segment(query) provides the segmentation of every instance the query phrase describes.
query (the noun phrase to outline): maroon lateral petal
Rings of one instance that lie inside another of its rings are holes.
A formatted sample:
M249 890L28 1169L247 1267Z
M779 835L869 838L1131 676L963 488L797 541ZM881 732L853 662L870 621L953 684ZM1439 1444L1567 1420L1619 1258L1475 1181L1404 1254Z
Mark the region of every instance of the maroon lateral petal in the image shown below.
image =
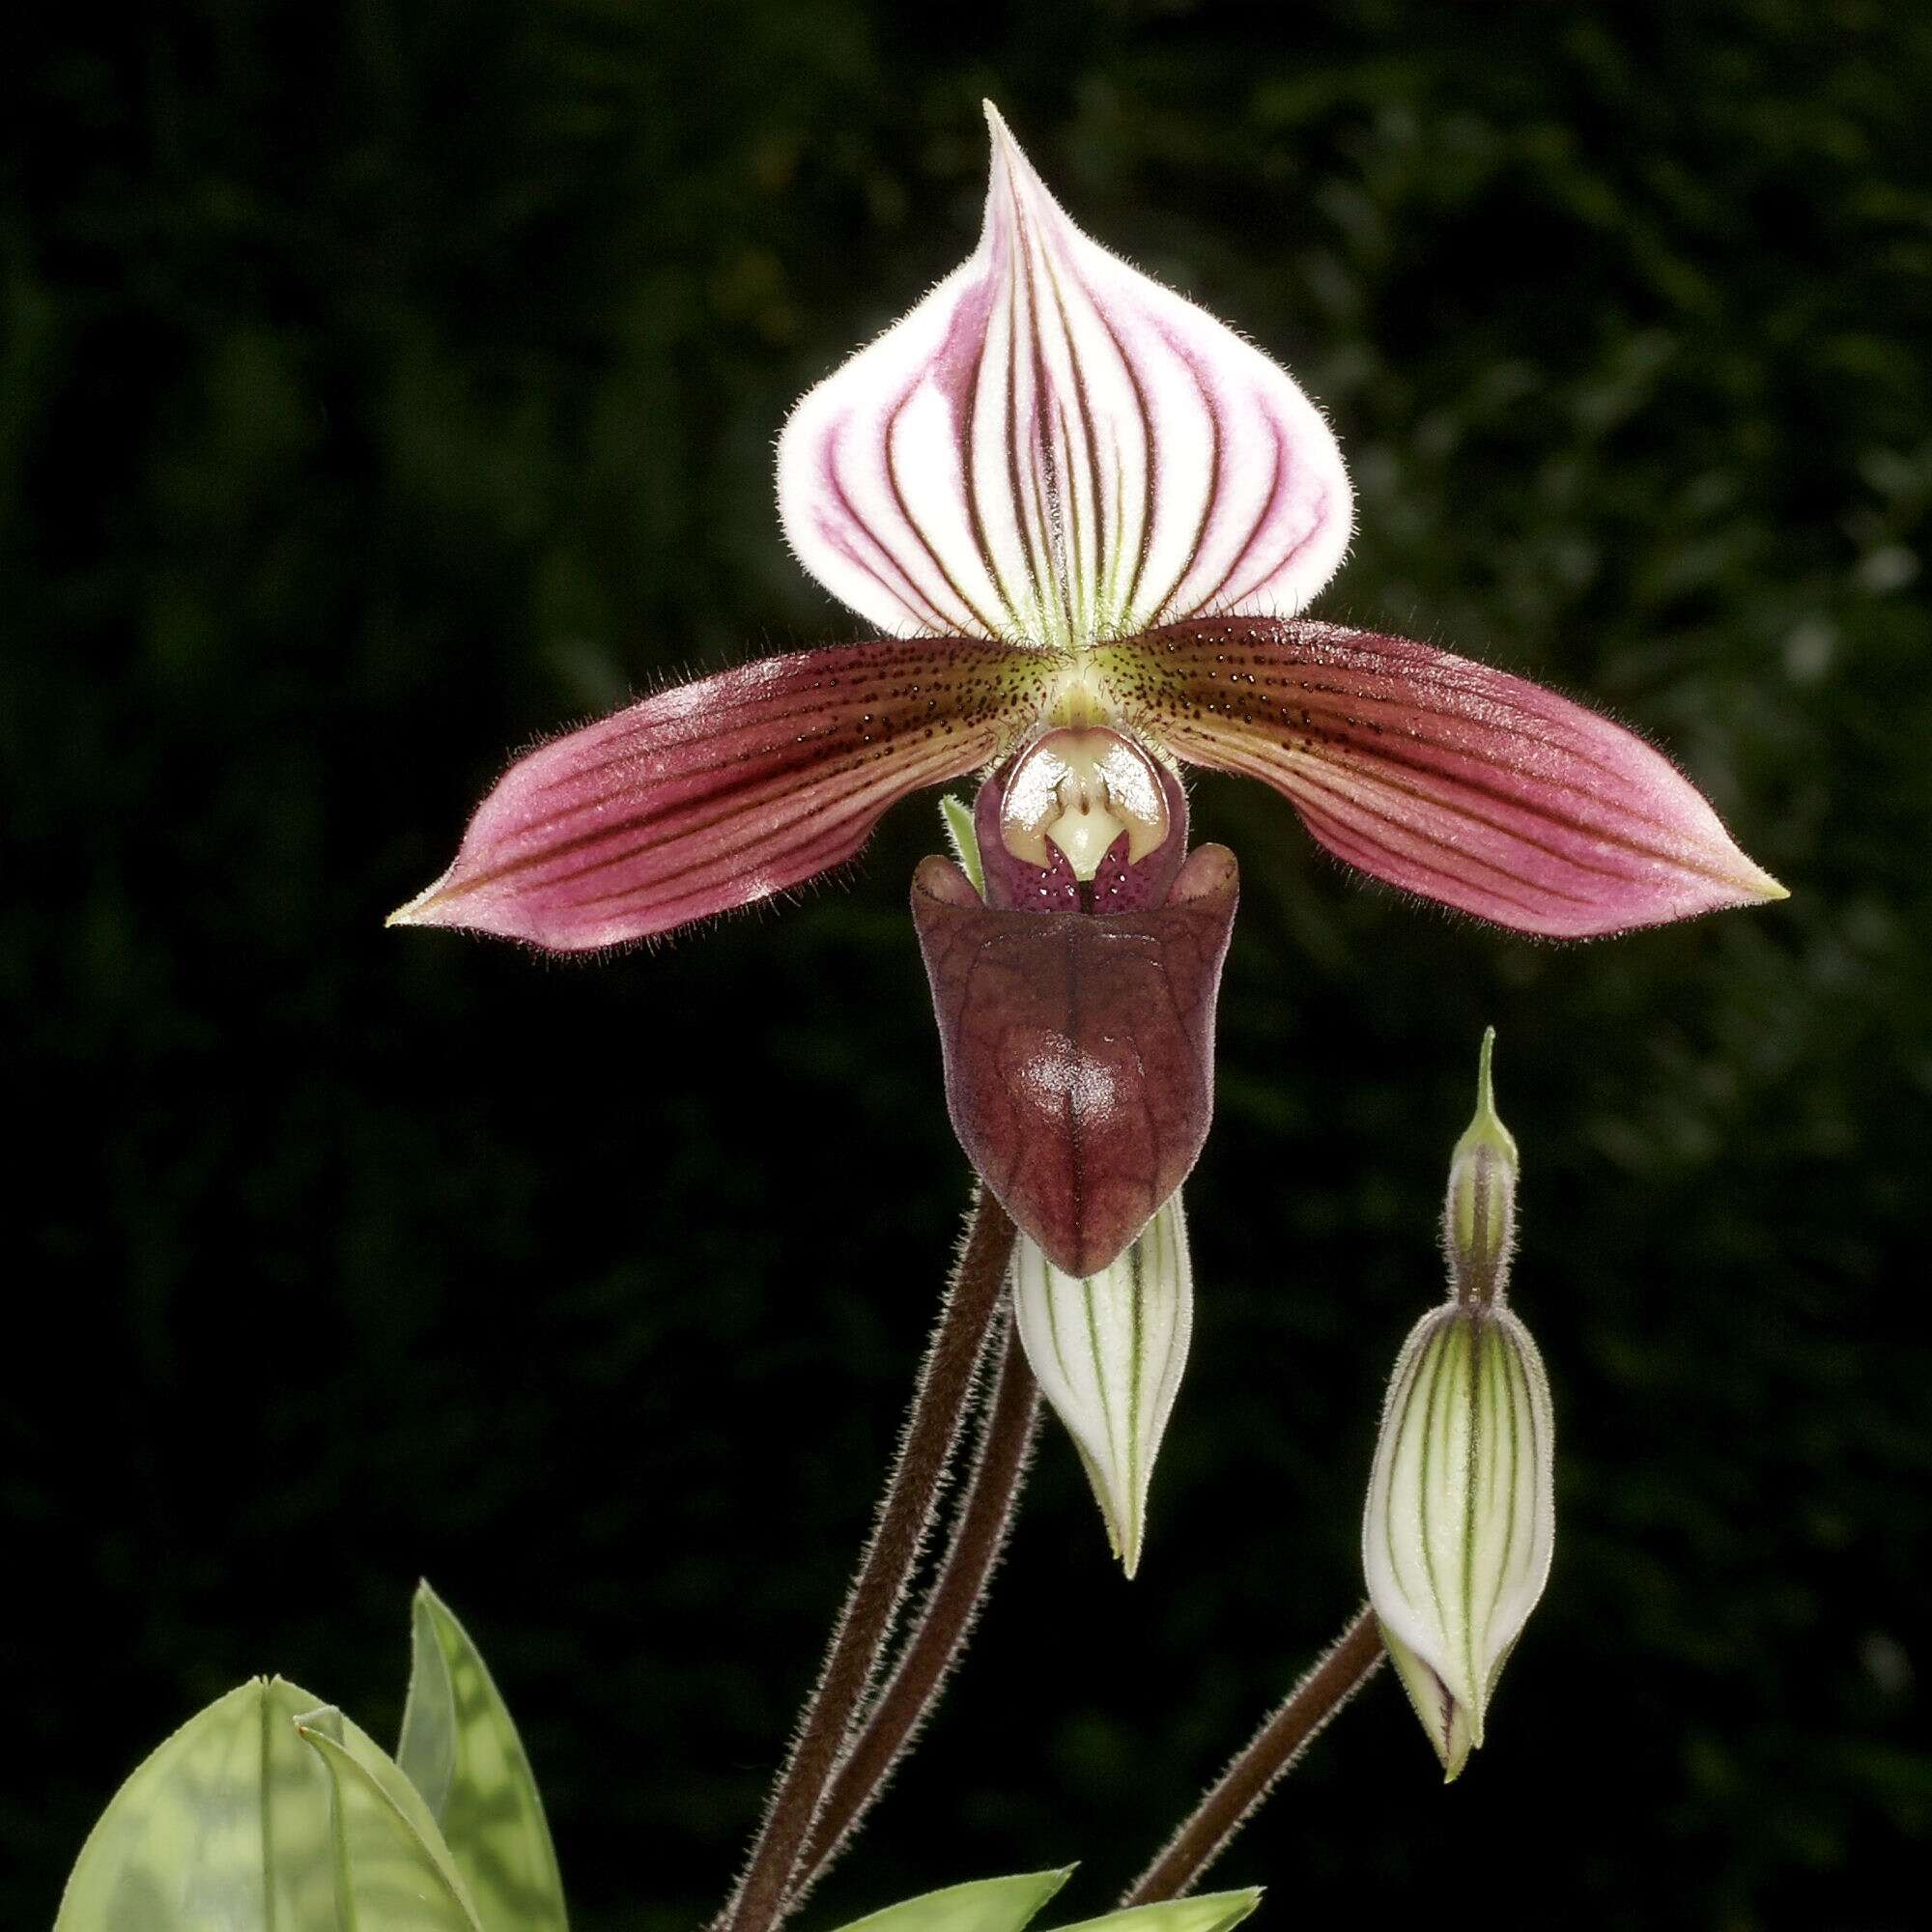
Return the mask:
M885 810L906 794L968 773L997 757L1035 718L1057 660L974 639L871 642L770 658L666 691L544 746L514 764L474 813L453 867L390 922L469 927L569 952L644 937L777 894L854 856Z
M1187 1177L1207 1137L1212 1103L1212 1037L1218 985L1237 899L1236 863L1226 847L1205 844L1189 856L1162 907L1105 917L999 910L983 905L957 866L928 858L915 875L911 901L939 1022L949 1111L963 1149L994 1195L1059 1268L1080 1278L1109 1266Z
M1170 626L1097 652L1102 686L1132 728L1189 761L1261 779L1290 798L1310 832L1331 852L1376 877L1514 929L1558 937L1601 935L1786 895L1782 888L1737 848L1706 799L1667 759L1623 726L1533 683L1408 639L1321 623L1231 618Z

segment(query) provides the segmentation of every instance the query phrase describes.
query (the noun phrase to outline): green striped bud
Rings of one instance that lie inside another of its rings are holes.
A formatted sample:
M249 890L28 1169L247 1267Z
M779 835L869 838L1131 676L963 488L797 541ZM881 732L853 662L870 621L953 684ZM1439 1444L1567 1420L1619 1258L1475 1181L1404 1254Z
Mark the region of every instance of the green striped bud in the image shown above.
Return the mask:
M1476 1116L1455 1149L1443 1221L1452 1296L1418 1322L1406 1341L1386 1395L1362 1529L1367 1588L1391 1657L1451 1781L1483 1740L1486 1712L1502 1667L1546 1585L1553 1544L1553 1417L1545 1371L1535 1343L1503 1299L1515 1231L1517 1147L1493 1108L1491 1030L1483 1039Z
M1457 1300L1486 1304L1502 1298L1515 1241L1515 1202L1519 1161L1515 1140L1496 1114L1491 1078L1494 1029L1485 1032L1480 1057L1477 1105L1473 1119L1454 1149L1444 1210L1443 1240Z
M1546 1586L1553 1544L1552 1412L1542 1360L1527 1331L1510 1310L1451 1302L1424 1317L1406 1343L1387 1395L1364 1520L1363 1553L1369 1593L1392 1659L1451 1781L1483 1740L1486 1712L1504 1662Z
M1191 1333L1193 1299L1191 1265L1180 1198L1177 1192L1112 1265L1089 1279L1070 1276L1053 1264L1029 1236L1020 1235L1011 1270L1017 1330L1042 1393L1071 1435L1101 1510L1112 1548L1130 1578L1139 1563L1152 1465L1179 1389Z

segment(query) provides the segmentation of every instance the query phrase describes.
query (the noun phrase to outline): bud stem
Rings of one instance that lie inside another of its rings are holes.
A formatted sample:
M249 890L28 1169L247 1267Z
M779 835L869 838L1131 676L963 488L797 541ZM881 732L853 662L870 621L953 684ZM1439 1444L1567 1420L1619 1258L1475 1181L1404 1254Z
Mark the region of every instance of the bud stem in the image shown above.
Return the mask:
M1181 1897L1188 1892L1321 1731L1377 1670L1385 1655L1374 1611L1365 1605L1330 1648L1315 1663L1211 1788L1150 1867L1120 1902L1122 1909Z
M980 1190L942 1311L922 1368L898 1451L877 1512L873 1531L837 1623L824 1666L795 1731L793 1747L780 1775L742 1879L718 1918L716 1932L770 1932L782 1917L808 1839L838 1768L935 1513L937 1498L972 1400L979 1365L1000 1308L1015 1238L1014 1225L989 1193Z

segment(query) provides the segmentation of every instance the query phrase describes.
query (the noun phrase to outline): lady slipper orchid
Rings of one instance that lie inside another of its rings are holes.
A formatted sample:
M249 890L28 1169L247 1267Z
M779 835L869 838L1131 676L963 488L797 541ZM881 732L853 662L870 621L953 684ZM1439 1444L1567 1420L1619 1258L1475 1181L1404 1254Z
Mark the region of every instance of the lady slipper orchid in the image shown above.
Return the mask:
M1376 878L1519 931L1563 937L1608 933L1783 895L1733 843L1705 799L1660 754L1622 727L1530 683L1414 641L1296 617L1339 567L1351 531L1350 484L1327 423L1288 374L1226 327L1106 251L1072 225L990 106L992 172L979 248L901 320L804 397L778 445L778 499L785 534L804 568L886 638L763 660L668 689L516 762L477 810L451 868L393 921L468 927L563 951L640 940L786 891L855 857L886 808L916 790L984 771L976 810L986 895L940 858L921 867L912 898L939 1015L952 1122L987 1184L1056 1268L1082 1279L1110 1267L1179 1186L1202 1147L1210 1108L1213 1009L1237 892L1234 857L1217 846L1189 851L1179 761L1258 777L1284 794L1323 847Z

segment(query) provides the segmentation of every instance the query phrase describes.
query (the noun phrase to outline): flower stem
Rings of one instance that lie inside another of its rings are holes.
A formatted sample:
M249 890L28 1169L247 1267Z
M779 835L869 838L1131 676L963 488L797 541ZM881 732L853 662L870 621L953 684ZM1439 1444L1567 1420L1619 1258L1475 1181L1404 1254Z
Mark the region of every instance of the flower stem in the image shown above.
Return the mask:
M717 1921L719 1932L770 1932L780 1918L803 1851L869 1686L935 1511L938 1494L971 1402L980 1361L1000 1306L1015 1235L1012 1222L983 1188L978 1197L930 1346L920 1372L910 1411L860 1568L839 1614L822 1672L805 1710L739 1885Z
M894 1669L857 1730L812 1827L798 1880L783 1908L788 1916L850 1841L940 1695L969 1637L993 1571L1004 1550L1029 1463L1039 1407L1038 1390L1009 1313L1002 1324L997 1378L981 1422L974 1459L958 1504L950 1546Z
M1385 1655L1375 1614L1366 1605L1224 1772L1151 1865L1121 1901L1124 1908L1184 1896L1332 1718L1373 1675Z

